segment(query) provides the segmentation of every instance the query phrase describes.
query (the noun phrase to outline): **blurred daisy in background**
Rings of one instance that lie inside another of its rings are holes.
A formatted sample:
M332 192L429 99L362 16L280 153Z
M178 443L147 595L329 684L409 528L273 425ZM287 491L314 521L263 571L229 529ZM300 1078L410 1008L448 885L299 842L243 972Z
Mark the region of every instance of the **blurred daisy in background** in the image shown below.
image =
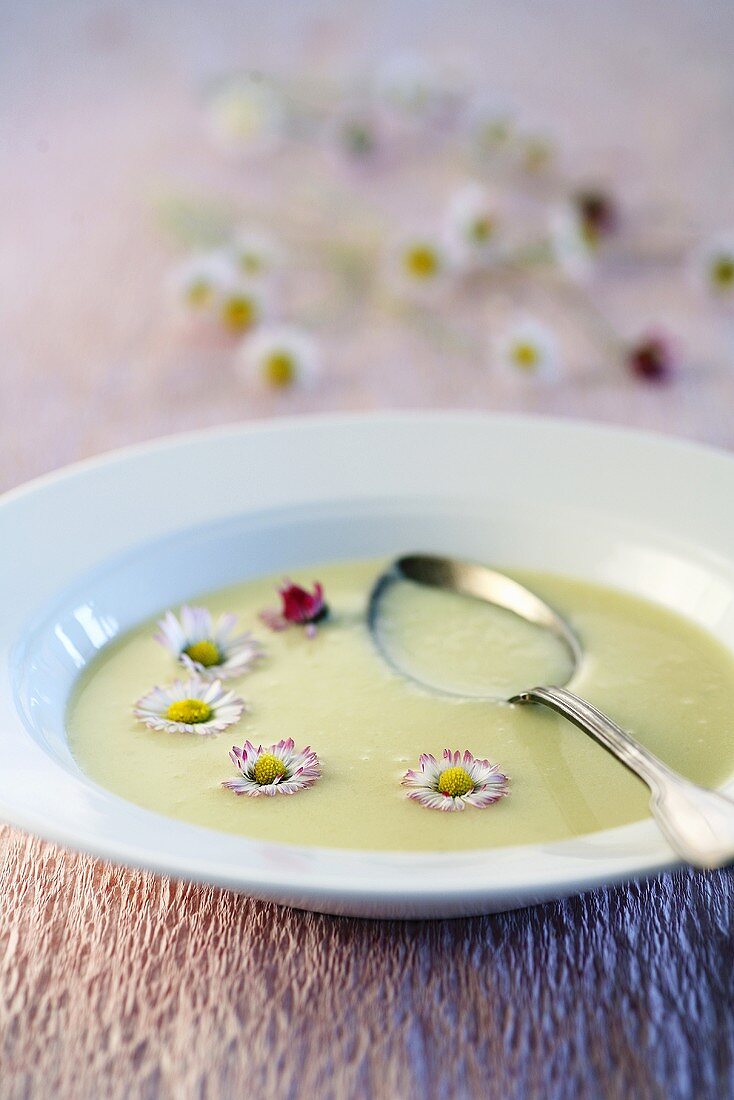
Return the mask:
M625 362L630 372L636 377L644 381L658 383L669 381L675 372L679 355L677 342L669 331L658 326L647 328L625 347Z
M448 77L446 72L432 64L426 58L413 54L398 54L387 58L378 69L375 78L375 95L390 111L394 119L412 128L421 127L440 129L450 128L458 115L463 96L462 90Z
M231 156L243 157L258 156L274 151L282 142L287 128L287 113L282 95L272 83L256 75L243 75L225 82L212 92L208 101L208 121L212 139L220 150Z
M370 168L385 161L389 142L388 128L380 110L370 103L365 104L346 104L332 117L328 119L324 132L324 140L327 148L336 158L340 164L359 169Z
M244 226L235 231L228 252L234 267L244 278L254 280L271 278L282 269L284 262L284 253L281 245L268 233L255 227Z
M455 191L449 202L446 217L446 236L454 253L459 266L471 268L484 266L496 258L498 251L499 218L496 203L487 189L477 183L469 183Z
M610 194L601 189L587 188L574 193L571 201L577 216L581 232L590 248L594 249L606 238L614 234L619 225L619 212L616 203Z
M321 371L321 357L318 344L311 334L301 327L289 325L275 325L262 328L246 338L242 343L239 353L240 372L246 381L277 390L282 390L311 383L317 379Z
M560 372L561 360L558 343L554 333L549 327L532 317L525 317L514 321L501 333L494 346L495 359L510 378L543 381L551 381L557 378Z
M182 263L172 272L170 280L170 290L175 301L187 309L197 311L211 309L218 293L232 281L235 274L231 256L223 249L194 255Z
M734 306L734 234L726 234L718 237L704 245L694 257L694 277L710 298L718 304Z
M578 211L572 203L551 210L549 217L549 244L551 260L572 280L581 282L587 279L594 270L595 248L590 239L585 225Z
M515 134L515 112L508 103L498 99L480 97L471 101L464 112L463 127L472 154L480 161L487 159L508 148Z
M521 135L518 139L518 149L520 164L526 173L535 176L542 174L553 164L556 154L556 145L550 134L538 132Z
M217 288L214 298L214 308L217 319L224 328L234 334L245 334L273 316L274 307L272 288L261 280L246 278L236 273L221 286Z
M448 248L438 234L430 232L403 237L391 250L388 257L388 280L393 291L399 296L418 301L432 298L446 290L454 265Z

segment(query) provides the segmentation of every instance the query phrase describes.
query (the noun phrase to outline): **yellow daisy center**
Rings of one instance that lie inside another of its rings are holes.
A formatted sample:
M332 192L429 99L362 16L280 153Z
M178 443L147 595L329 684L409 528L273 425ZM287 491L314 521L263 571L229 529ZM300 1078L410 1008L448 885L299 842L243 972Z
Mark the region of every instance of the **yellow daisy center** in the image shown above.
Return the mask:
M184 649L184 653L193 661L198 663L204 667L211 667L219 664L222 658L219 649L213 641L209 640L202 640L192 644Z
M233 295L224 300L222 307L221 314L224 324L233 331L239 332L244 331L253 326L257 319L257 308L252 298L241 295Z
M281 350L273 352L266 357L263 364L263 376L267 383L277 388L284 388L292 384L296 376L296 364L293 356L287 352Z
M734 257L726 256L719 256L714 261L712 265L712 278L717 287L728 289L734 285Z
M191 698L171 702L166 712L167 719L171 721L189 724L198 724L208 721L212 716L212 708L202 700Z
M479 137L480 144L490 146L506 142L510 135L510 128L508 122L502 119L496 119L485 123L480 130Z
M247 274L254 275L258 274L262 271L263 263L260 256L253 252L243 252L240 256L240 266Z
M209 282L205 279L198 279L189 284L186 290L186 300L188 304L194 307L202 307L208 304L212 296L212 288Z
M493 219L488 216L475 219L471 227L471 236L474 241L480 244L485 243L493 233L494 225Z
M277 778L284 776L286 773L286 766L282 759L270 753L263 753L259 757L254 767L254 778L259 785L267 785L272 783Z
M434 249L426 245L416 245L407 250L404 257L405 268L410 275L420 279L430 278L437 273L439 265L438 257Z
M551 159L551 149L547 142L537 139L531 139L527 145L524 154L524 162L526 170L531 173L536 173L542 171L548 164Z
M474 783L467 771L462 766L453 766L442 772L438 780L438 789L441 793L455 797L465 795L474 789Z
M532 370L537 366L539 358L538 348L532 343L528 341L519 341L514 346L512 350L512 357L516 365L525 370Z

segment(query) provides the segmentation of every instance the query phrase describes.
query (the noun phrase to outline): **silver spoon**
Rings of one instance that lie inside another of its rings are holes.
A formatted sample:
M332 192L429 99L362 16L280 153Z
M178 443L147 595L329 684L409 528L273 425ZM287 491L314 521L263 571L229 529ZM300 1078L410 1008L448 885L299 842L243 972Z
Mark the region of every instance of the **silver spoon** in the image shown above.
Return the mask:
M734 859L734 801L718 792L697 785L674 771L594 706L562 686L542 686L524 691L505 701L490 695L476 697L515 704L540 703L558 712L599 743L633 772L650 788L650 809L669 844L683 860L696 866L710 868L723 865ZM398 664L385 645L380 630L381 601L388 588L400 581L409 581L479 599L514 613L522 619L551 631L567 649L571 660L570 681L583 655L581 644L567 623L541 599L516 581L483 565L439 556L414 554L399 558L379 577L371 593L368 612L369 627L378 651L395 671L432 691L466 698L466 692L452 692L422 680Z

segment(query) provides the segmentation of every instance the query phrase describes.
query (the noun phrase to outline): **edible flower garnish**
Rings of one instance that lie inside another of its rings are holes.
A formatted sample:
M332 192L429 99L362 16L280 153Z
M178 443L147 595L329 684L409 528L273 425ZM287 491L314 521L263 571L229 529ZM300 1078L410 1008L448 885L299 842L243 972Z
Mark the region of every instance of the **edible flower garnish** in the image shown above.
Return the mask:
M467 805L483 808L490 805L509 792L509 778L499 771L499 765L491 765L487 759L477 759L468 750L462 753L445 748L441 764L430 754L421 754L419 761L420 767L418 771L409 770L402 779L402 785L408 788L408 797L419 802L425 807L445 811L463 811Z
M247 380L274 390L285 390L302 385L307 386L317 379L321 371L321 356L318 343L307 331L297 326L279 324L263 327L246 337L241 346L239 357L242 375Z
M316 581L312 593L287 579L279 590L282 606L280 612L271 610L261 611L260 618L273 631L281 631L292 625L305 625L307 635L312 638L316 632L316 624L328 616L328 607L324 599L323 586Z
M457 264L462 267L483 266L497 254L498 216L495 202L489 193L479 184L469 183L455 192L449 203L446 224L446 235L456 253Z
M452 272L452 259L442 238L430 230L426 233L403 237L393 248L388 257L387 279L398 296L420 302L433 299L447 289Z
M263 656L262 647L251 633L232 634L237 620L235 614L223 613L215 622L208 609L183 605L178 618L171 610L158 622L159 630L154 639L167 648L189 673L196 674L207 680L224 680L242 675L250 670Z
M666 382L675 370L675 350L672 339L665 332L652 330L644 334L627 349L626 360L628 367L633 374L644 381L655 382Z
M607 193L601 190L591 189L585 189L576 193L573 197L573 202L579 217L584 235L589 245L593 248L597 246L601 239L613 234L618 225L618 211L613 198Z
M176 300L188 309L199 311L205 310L211 307L219 291L231 282L233 275L232 260L222 249L192 256L173 271L170 279L171 289Z
M731 304L734 300L734 233L722 235L707 243L695 258L697 281L702 280L705 291L717 302Z
M258 73L240 75L215 87L208 104L209 125L212 138L217 147L225 154L238 159L260 158L274 151L283 141L287 125L287 115L286 106L278 89Z
M504 367L508 377L534 379L548 381L554 380L560 371L560 355L557 341L553 332L545 325L531 317L527 317L515 322L501 334L496 346L496 355L500 365Z
M250 741L246 740L242 749L234 745L229 755L232 761L241 773L238 778L223 781L222 786L240 795L255 797L261 795L292 794L313 785L321 776L320 765L317 755L308 747L300 751L296 751L293 739L288 738L266 748L260 746L256 749Z
M234 264L246 279L266 279L272 277L282 265L283 254L279 244L264 231L246 226L239 229L235 235L229 250Z
M239 721L246 708L244 701L232 691L224 689L219 680L209 682L196 675L185 681L179 680L165 687L157 686L137 701L132 711L136 719L152 729L167 732L182 732L206 735L220 732Z
M261 280L243 278L238 275L232 278L224 285L218 289L214 303L216 315L224 328L235 335L243 334L252 330L266 318L272 310L272 293Z

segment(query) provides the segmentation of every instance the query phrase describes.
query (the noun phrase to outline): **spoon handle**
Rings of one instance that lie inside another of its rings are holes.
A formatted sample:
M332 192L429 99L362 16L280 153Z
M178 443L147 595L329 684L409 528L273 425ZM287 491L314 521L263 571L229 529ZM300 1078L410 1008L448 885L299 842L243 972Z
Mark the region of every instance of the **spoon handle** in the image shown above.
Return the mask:
M719 793L702 787L686 779L671 769L624 730L590 703L566 689L555 687L537 687L514 697L510 703L537 703L547 706L563 716L603 746L647 784L651 792L650 809L667 841L682 859L695 866L709 868L724 865L734 859L734 801Z

